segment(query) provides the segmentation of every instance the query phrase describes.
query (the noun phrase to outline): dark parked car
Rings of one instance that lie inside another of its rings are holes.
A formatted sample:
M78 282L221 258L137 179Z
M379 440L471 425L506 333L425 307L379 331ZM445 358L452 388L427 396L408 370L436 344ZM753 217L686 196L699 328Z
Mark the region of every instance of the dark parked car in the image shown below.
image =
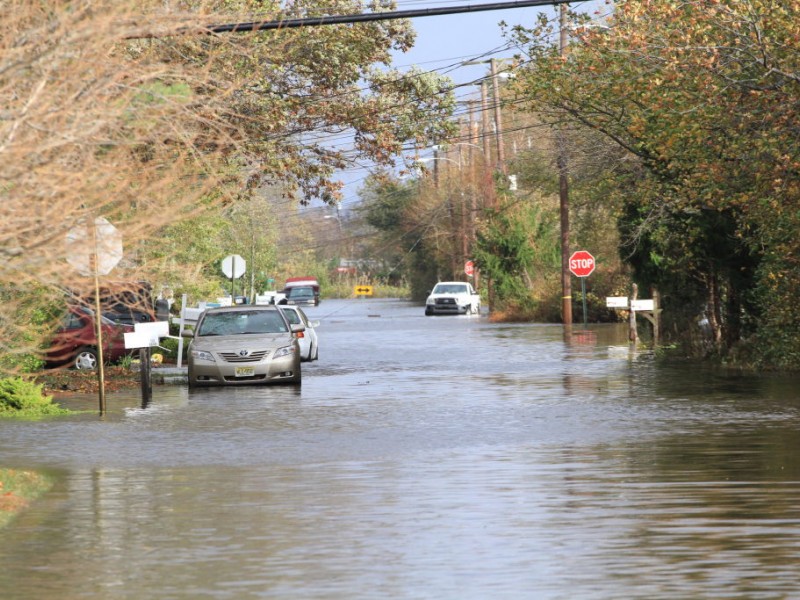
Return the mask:
M156 321L155 308L152 298L152 289L149 283L141 281L110 282L100 288L100 297L101 309L104 317L119 324L133 325L137 323ZM89 306L94 306L95 301L94 294L89 294L83 297L77 296L77 304Z
M78 369L96 369L99 360L98 345L93 312L87 308L78 306L70 306L53 335L49 345L45 351L45 360L47 368L74 367ZM124 333L135 331L132 325L119 324L101 316L104 362L109 363L114 362L131 352L125 349Z

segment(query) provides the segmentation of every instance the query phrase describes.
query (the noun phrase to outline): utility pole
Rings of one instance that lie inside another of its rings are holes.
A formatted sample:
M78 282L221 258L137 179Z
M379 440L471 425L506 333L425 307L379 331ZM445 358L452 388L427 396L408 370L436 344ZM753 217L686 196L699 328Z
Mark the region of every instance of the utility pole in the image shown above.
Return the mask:
M503 144L501 105L500 89L496 61L493 57L490 61L491 76L493 88L494 100L494 116L496 132L497 156L497 160L500 171L505 175L507 174L507 168L505 162L505 154Z
M490 141L487 82L485 80L481 82L481 98L483 146L485 169L484 168L485 180L484 184L487 195L486 199L488 203L488 207L494 212L497 208L497 202L490 162ZM493 283L491 277L487 277L486 282L488 306L490 313L494 308L494 296Z
M485 209L485 186L481 186L477 185L477 176L475 168L475 160L476 150L481 150L478 146L479 138L477 115L478 102L475 100L470 100L468 105L469 107L469 145L470 161L470 196L469 227L469 248L471 255L476 243L476 223L478 212L478 190L483 188L484 199L483 206ZM479 289L480 281L480 270L475 266L473 273L473 284L475 289ZM482 158L483 162L482 168L486 170L487 156L484 154Z
M482 131L482 135L485 169L485 185L487 192L488 208L496 209L496 201L490 162L491 151L490 146L490 136L488 104L488 93L486 81L481 81L481 88Z
M469 151L470 155L470 180L471 184L470 205L469 231L470 239L470 245L474 244L476 237L476 231L475 224L477 213L477 194L475 161L476 147L478 143L478 134L476 114L477 102L471 99L468 104L469 108L469 137L470 147ZM483 161L485 163L487 159L484 154ZM483 166L485 170L485 164Z
M559 175L559 190L561 237L562 319L564 325L572 325L572 313L571 277L569 269L570 243L568 174L567 159L566 137L561 126L557 134L558 155L557 164ZM568 39L567 34L567 5L560 5L560 53L562 57L566 56Z
M460 231L461 245L462 265L469 257L469 232L468 220L469 216L468 203L468 198L461 187L460 194L460 200L459 204L460 212ZM464 156L463 147L459 145L458 157L459 165L459 179L463 181L463 174L460 172L466 160ZM469 169L472 169L471 164Z

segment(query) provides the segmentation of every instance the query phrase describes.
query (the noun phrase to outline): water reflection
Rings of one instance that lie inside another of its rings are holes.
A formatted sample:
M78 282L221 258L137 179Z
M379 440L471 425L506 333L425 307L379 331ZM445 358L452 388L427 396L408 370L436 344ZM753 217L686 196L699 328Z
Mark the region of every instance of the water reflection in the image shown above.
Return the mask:
M311 313L321 322L322 359L304 368L303 386L191 390L180 386L154 387L152 402L143 408L138 391L110 398L105 422L90 413L44 422L0 423L0 456L7 466L46 468L58 474L59 486L0 533L0 590L14 590L14 598L259 598L497 598L792 597L799 584L794 567L800 559L800 467L795 452L800 443L800 402L795 378L741 377L686 365L660 365L651 355L630 352L624 328L598 327L566 344L559 326L489 324L485 319L425 318L419 308L395 302L324 302ZM94 408L95 398L70 400Z

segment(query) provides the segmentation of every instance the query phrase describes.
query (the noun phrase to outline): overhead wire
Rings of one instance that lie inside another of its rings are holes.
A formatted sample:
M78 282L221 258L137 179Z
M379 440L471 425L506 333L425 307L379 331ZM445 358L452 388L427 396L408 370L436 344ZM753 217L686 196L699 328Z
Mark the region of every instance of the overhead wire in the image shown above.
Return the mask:
M278 142L300 135L311 136L314 147L321 147L340 154L342 159L353 163L348 167L337 172L357 172L361 170L368 171L375 166L358 164L360 154L352 145L352 129L343 129L337 132L323 132L313 129L297 129L265 136L265 140ZM445 74L453 72L465 66L465 62L483 62L482 60L510 50L514 45L512 41L490 50L473 56L444 59L452 62L442 67L421 72ZM371 89L370 84L353 89L345 90L335 95L322 97L307 96L302 99L308 102L329 102L337 97L363 93ZM491 76L483 76L468 82L454 84L442 90L440 94L451 93L474 86L488 79ZM462 117L470 113L469 103L476 102L476 99L455 100L460 107L452 113L454 118ZM384 83L387 85L401 82L406 78L416 77L420 73L409 73ZM493 99L489 104L481 107L481 111L494 109L497 101L507 107L508 102ZM387 107L387 109L397 109L414 103L412 100ZM479 139L488 134L480 132ZM415 0L411 0L405 4L415 4ZM523 65L530 62L529 60L518 63ZM419 65L409 65L410 69ZM467 93L461 98L468 98Z

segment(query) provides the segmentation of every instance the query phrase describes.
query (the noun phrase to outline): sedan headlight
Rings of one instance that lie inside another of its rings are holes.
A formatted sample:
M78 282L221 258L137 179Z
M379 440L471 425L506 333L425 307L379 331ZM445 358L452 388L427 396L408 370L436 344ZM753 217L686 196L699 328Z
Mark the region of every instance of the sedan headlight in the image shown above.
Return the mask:
M192 350L191 355L194 359L199 360L204 360L206 361L215 362L214 356L209 352L201 350Z
M295 350L294 344L289 346L279 348L275 351L274 358L277 358L289 355L294 354Z

